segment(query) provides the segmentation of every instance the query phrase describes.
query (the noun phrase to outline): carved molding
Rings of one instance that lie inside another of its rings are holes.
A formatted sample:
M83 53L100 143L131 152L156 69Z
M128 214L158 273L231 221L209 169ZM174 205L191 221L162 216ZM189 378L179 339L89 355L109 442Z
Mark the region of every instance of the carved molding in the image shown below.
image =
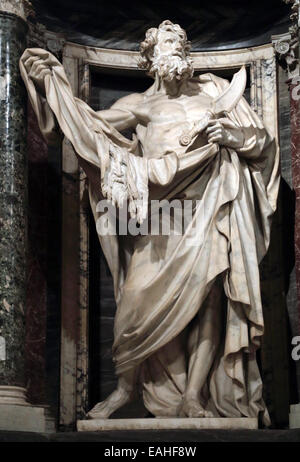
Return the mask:
M3 12L14 14L21 18L25 21L27 22L27 18L30 16L34 16L35 13L32 5L30 1L28 0L1 0L0 5L0 11Z
M279 63L286 71L288 75L288 79L292 79L297 76L299 76L299 42L298 37L294 36L290 33L289 33L272 36L272 41L276 54Z
M26 394L26 389L22 387L12 386L0 386L0 404L26 405L30 406L29 405L27 401Z
M290 17L292 24L289 28L288 32L284 34L272 36L272 41L277 57L279 64L286 70L288 75L288 79L292 79L299 76L299 40L300 0L282 0L287 4L291 4L291 13Z

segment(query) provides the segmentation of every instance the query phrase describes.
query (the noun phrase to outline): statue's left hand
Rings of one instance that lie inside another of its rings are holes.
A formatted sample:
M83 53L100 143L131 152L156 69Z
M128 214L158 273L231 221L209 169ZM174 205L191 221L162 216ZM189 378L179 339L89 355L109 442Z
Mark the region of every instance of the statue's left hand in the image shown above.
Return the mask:
M215 119L209 121L206 129L206 133L208 137L208 143L217 143L220 145L232 148L241 148L244 143L244 136L242 130L238 128L234 129L230 128L231 129L225 128L220 120Z
M28 75L39 89L42 94L46 93L45 92L45 85L44 80L46 75L51 75L51 69L52 61L46 56L31 56L25 61L24 65Z

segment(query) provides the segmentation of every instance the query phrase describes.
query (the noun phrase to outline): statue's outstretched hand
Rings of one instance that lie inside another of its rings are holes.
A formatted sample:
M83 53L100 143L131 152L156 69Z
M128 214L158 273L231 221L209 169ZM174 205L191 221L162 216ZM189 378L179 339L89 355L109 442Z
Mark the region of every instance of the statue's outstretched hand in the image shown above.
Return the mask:
M241 129L237 128L236 129L230 128L225 128L220 120L214 119L209 121L206 129L206 133L208 137L208 143L217 143L220 145L228 147L235 149L243 147L244 142L244 135Z
M28 75L32 80L38 88L40 92L44 95L45 93L45 75L51 75L51 69L53 64L50 59L46 57L35 56L31 56L25 61L24 65Z

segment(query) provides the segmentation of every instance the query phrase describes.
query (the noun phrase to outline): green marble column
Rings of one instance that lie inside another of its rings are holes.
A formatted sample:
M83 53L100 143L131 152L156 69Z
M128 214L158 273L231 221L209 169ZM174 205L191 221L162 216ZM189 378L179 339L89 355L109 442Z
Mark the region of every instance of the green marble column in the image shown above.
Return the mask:
M24 348L25 326L26 262L27 171L26 164L26 117L25 110L27 101L24 87L19 73L19 59L26 46L27 23L15 14L0 11L0 388L4 386L15 386L24 387Z
M38 432L45 432L46 424L44 408L40 406L32 406L27 402L25 384L25 316L26 282L27 179L26 120L25 109L27 105L27 98L19 70L19 60L26 46L27 25L26 20L27 16L26 9L31 4L26 0L8 0L4 2L0 2L0 430L8 430Z

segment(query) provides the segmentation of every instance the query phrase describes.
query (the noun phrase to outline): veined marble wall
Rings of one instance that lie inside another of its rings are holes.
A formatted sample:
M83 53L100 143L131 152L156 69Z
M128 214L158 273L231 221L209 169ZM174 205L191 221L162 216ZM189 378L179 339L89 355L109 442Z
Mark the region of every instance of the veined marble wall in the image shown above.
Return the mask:
M27 173L25 116L26 112L26 97L24 88L19 74L18 61L24 49L24 41L26 37L27 27L25 22L17 16L0 10L0 130L1 134L0 145L0 226L1 230L0 249L0 333L2 345L2 351L0 365L0 386L25 386L24 367L24 356L26 273L26 236L27 214Z
M290 94L287 82L287 76L285 71L279 66L278 73L279 120L281 155L281 171L282 179L281 183L282 201L284 205L282 212L282 221L284 224L282 231L283 237L283 249L284 283L288 312L288 330L289 338L300 335L299 310L295 269L295 238L294 234L295 220L295 192L293 188L292 168L291 145L290 108ZM300 368L300 361L295 362L291 358L290 363L291 372L290 379L291 402L296 404L299 400ZM291 345L289 341L289 349Z

